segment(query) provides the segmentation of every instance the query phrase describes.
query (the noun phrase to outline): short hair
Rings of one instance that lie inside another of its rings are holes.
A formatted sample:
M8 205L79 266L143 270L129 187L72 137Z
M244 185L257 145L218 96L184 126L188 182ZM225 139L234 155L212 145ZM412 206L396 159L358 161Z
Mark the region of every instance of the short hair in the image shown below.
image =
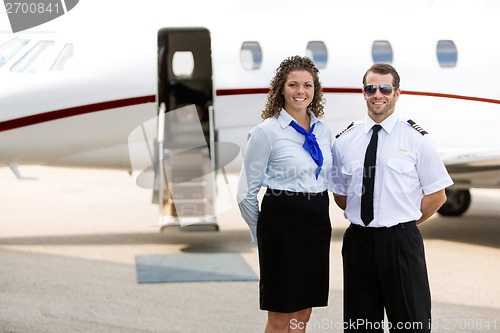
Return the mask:
M400 83L400 77L398 73L394 67L388 64L384 63L375 63L366 71L363 77L363 86L366 85L366 78L369 72L370 72L383 75L391 74L393 78L392 84L395 89L399 89Z

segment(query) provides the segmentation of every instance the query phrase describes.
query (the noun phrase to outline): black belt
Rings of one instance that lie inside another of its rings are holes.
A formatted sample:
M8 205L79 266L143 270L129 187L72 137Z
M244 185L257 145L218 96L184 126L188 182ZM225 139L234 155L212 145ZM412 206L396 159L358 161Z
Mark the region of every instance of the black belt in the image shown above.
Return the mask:
M412 229L416 228L416 224L415 221L410 221L406 222L400 223L399 224L389 227L365 227L360 225L354 224L351 223L349 227L357 231L367 233L379 233L394 232L398 232L402 231L406 229Z
M300 196L304 197L304 196L308 197L315 196L324 196L324 195L328 196L328 190L326 190L322 192L315 192L311 193L305 192L296 192L285 190L267 188L265 195L282 196L280 195L289 196Z

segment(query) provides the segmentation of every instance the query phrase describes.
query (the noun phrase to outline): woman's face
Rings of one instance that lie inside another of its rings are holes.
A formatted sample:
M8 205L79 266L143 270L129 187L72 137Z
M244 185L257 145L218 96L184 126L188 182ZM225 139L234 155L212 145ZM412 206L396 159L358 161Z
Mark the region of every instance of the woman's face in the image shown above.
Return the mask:
M305 111L314 98L314 80L312 75L307 70L297 70L289 73L284 85L282 93L284 97L285 105L284 109L288 112L300 112Z

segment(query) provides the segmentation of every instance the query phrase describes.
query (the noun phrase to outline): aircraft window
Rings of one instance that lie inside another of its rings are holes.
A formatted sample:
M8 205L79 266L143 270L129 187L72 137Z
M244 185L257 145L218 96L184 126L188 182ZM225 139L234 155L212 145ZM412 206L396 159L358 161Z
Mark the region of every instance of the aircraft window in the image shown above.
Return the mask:
M436 50L438 61L441 67L446 68L455 67L457 63L458 55L456 46L453 41L449 40L440 40L437 44Z
M11 71L15 72L32 73L39 71L45 62L49 54L50 49L56 44L52 41L40 41L25 55L15 64L11 67Z
M194 68L194 57L192 52L188 51L178 51L173 54L172 63L172 71L175 76L188 76L188 77L192 76Z
M51 70L58 71L60 71L64 69L70 61L69 60L73 58L73 44L66 44L61 52L58 57L54 64L51 68Z
M262 64L262 52L259 42L244 42L241 47L240 54L240 60L242 65L244 69L249 70L255 70L260 68Z
M393 52L391 44L387 41L383 40L378 40L373 42L372 47L372 58L374 63L392 63L393 59Z
M10 59L21 49L30 41L26 39L22 39L14 38L0 45L0 67L1 67Z
M322 69L326 67L328 59L328 52L325 44L321 41L312 41L308 43L306 52L307 56L313 60L316 65L318 69Z

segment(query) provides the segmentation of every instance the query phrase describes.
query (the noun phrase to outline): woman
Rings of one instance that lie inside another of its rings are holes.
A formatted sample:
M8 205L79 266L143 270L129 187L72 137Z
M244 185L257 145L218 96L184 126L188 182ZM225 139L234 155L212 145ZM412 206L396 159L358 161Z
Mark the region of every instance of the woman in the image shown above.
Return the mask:
M332 165L331 152L332 139L330 130L324 122L318 119L323 115L324 102L321 84L318 77L319 71L308 57L294 56L286 59L280 64L273 79L262 115L263 121L250 131L238 186L238 202L242 216L249 226L253 242L258 245L260 272L260 309L269 311L265 333L286 332L304 332L313 307L326 306L328 302L329 286L329 254L331 234L331 226L329 216L328 175ZM262 186L267 188L260 209L257 196Z

